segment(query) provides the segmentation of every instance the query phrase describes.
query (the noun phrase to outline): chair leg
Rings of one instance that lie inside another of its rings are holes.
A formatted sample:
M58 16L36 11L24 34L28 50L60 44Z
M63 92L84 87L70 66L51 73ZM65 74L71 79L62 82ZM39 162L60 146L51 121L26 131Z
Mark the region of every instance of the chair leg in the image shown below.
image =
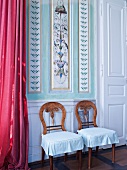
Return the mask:
M112 144L112 163L115 163L115 144Z
M76 159L79 160L79 151L77 151L76 154Z
M91 160L92 148L88 148L88 169L92 168L91 167Z
M44 149L42 147L42 165L44 163L44 159L45 153Z
M53 170L53 156L49 156L50 164L50 170Z
M96 157L98 154L99 146L96 146Z
M78 159L79 163L79 170L83 169L82 168L82 150L80 150L78 151L78 155L79 161Z
M64 162L68 161L67 160L67 153L65 153L64 158Z

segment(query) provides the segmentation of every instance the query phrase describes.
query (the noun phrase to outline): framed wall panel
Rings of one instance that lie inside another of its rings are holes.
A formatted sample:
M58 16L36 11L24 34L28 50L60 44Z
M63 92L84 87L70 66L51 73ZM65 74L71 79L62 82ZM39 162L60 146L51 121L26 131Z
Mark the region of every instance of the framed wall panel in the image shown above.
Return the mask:
M70 30L69 32L70 26L69 16L70 12L69 9L70 9L69 5L70 1L68 0L51 0L51 91L57 91L66 90L70 91L71 90L70 81L70 74L71 76L70 69L70 34L69 36Z
M41 22L41 10L40 1L42 0L29 0L29 69L28 73L29 72L28 76L29 80L28 79L29 84L28 91L31 92L35 92L33 93L40 92L41 90L41 56Z
M89 74L89 0L79 0L79 92L83 92L84 93L89 92L89 79L90 81Z

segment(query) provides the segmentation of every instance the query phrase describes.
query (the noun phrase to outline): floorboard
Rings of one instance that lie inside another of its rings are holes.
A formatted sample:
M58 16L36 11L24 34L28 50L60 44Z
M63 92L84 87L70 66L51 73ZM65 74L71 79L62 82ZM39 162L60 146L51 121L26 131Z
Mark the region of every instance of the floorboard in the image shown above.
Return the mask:
M97 157L94 153L93 151L92 156L92 161L91 170L127 170L127 146L123 146L119 147L116 147L116 153L115 160L116 160L114 164L112 164L112 157L111 149L99 150ZM75 155L71 156L70 155L65 163L63 160L63 158L56 159L53 161L54 165L54 170L78 170L78 162ZM29 166L31 169L38 170L49 170L49 161L47 160L44 164L43 166L39 163L32 165L34 164L29 164ZM87 161L88 157L87 153L83 153L82 156L82 170L87 170Z

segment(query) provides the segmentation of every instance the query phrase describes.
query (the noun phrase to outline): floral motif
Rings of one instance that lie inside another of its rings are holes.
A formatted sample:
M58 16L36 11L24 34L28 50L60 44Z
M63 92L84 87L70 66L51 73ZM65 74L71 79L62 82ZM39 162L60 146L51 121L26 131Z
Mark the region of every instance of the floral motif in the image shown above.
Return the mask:
M68 57L68 23L67 14L67 10L64 4L63 0L58 0L54 11L54 15L53 32L54 32L53 39L54 45L53 49L54 61L53 60L54 68L54 76L58 84L64 84L65 81L68 76L68 61L67 63Z

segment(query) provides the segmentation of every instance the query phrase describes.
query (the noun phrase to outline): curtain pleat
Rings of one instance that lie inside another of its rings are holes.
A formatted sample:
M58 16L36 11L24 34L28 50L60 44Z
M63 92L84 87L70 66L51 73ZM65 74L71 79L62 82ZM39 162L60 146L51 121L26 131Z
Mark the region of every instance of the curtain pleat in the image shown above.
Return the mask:
M0 116L0 169L4 170L5 169L17 169L15 170L21 169L27 170L28 168L28 127L28 114L27 110L26 87L26 0L0 0L0 59Z

